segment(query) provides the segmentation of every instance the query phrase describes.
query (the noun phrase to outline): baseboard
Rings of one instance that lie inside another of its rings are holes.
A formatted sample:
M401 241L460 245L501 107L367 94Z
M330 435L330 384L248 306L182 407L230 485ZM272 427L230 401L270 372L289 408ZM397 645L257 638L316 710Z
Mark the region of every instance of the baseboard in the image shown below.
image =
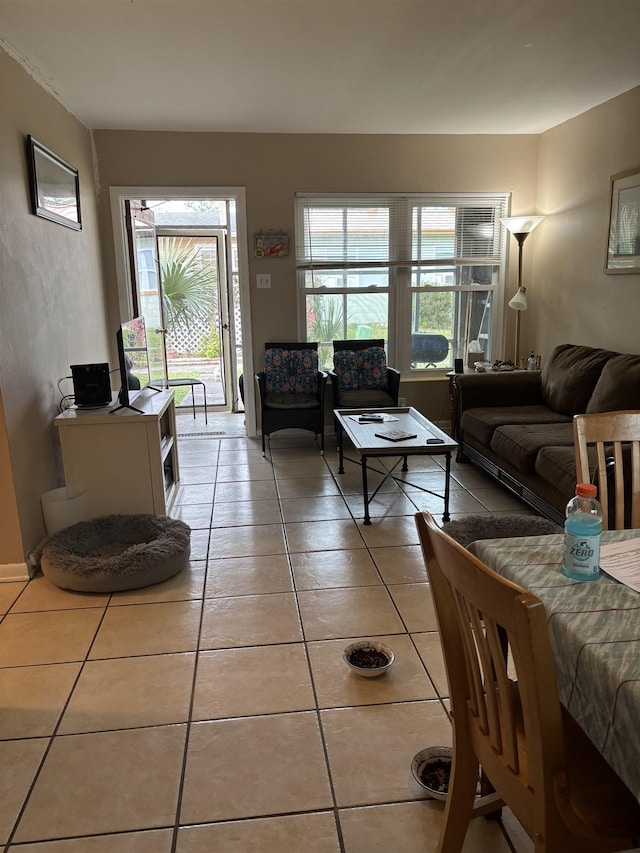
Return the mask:
M24 581L28 581L30 577L27 564L24 562L22 563L12 563L0 564L0 583L7 582Z
M35 547L27 556L27 567L30 578L34 577L38 571L40 564L40 560L45 546L50 539L45 535L38 543Z

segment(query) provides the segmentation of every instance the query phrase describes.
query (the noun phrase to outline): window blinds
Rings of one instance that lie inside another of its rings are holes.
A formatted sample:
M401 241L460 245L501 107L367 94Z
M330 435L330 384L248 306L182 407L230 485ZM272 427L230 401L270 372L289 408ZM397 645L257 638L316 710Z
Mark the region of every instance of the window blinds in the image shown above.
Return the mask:
M297 217L296 240L296 263L299 270L358 269L378 267L498 264L502 258L505 230L499 222L508 212L508 194L485 194L331 195L298 193L296 197Z

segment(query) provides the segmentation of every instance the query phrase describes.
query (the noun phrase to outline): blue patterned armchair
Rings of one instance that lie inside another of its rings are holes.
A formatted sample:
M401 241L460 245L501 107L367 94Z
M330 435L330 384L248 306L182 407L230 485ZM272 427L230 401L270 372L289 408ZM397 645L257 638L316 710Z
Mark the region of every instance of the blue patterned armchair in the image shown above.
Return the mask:
M265 438L278 430L294 428L308 430L320 437L321 452L324 453L324 395L327 375L318 369L318 344L307 342L269 342L265 344L264 369L256 375L261 405L262 440L262 451L265 455Z
M328 372L332 385L333 408L357 408L398 406L400 372L387 366L383 339L364 340L354 339L348 340L334 341L334 368Z
M327 372L331 381L333 409L348 408L373 408L398 407L400 371L387 366L383 339L352 339L333 341L334 353L334 369ZM338 437L340 428L336 422Z

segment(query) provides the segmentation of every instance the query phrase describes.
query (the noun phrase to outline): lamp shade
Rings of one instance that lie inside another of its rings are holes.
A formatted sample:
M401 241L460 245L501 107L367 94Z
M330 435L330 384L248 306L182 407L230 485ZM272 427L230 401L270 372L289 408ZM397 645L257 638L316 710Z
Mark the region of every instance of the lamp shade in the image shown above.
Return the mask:
M524 287L519 287L516 293L509 302L508 305L511 308L517 311L522 311L527 309L527 305L526 290Z
M511 217L503 218L499 221L508 229L510 233L517 234L527 234L532 232L540 223L544 218L544 216L519 216L515 217Z

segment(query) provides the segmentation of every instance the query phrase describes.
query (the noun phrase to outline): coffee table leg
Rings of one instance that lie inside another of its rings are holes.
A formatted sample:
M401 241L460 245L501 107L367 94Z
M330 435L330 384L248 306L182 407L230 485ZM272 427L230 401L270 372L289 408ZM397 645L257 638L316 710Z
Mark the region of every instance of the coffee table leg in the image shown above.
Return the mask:
M367 458L363 456L361 460L364 504L364 525L370 525L371 521L369 513L369 499L368 494L367 471Z
M443 521L446 522L450 520L449 507L450 483L450 473L451 453L447 452L445 455L446 460L445 475L444 513L443 516Z
M401 470L404 472L408 472L408 458L405 454L405 456L403 456L403 465Z
M338 474L344 474L343 457L343 431L341 425L336 423L339 457L339 467Z

